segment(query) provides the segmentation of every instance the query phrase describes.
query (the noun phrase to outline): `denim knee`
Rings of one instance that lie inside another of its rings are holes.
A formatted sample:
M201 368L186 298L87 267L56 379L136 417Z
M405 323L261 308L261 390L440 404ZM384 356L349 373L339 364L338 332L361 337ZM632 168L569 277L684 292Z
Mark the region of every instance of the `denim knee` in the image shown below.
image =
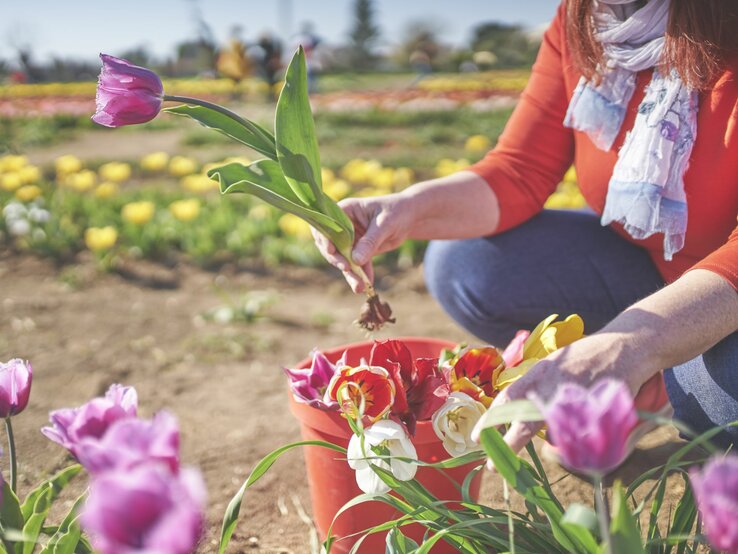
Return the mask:
M728 336L702 355L686 363L665 371L664 376L668 394L674 410L674 417L684 423L694 431L701 433L713 427L727 424L738 420L738 341L738 332ZM732 445L738 445L738 427L730 427L715 438L714 442L726 448Z
M462 241L432 241L427 248L424 261L424 270L426 285L430 293L447 313L462 327L487 343L499 346L503 346L513 338L520 325L511 315L515 313L515 300L513 291L507 291L511 294L500 294L501 286L491 287L490 282L500 285L507 280L502 273L502 265L490 259L484 260L483 268L479 267L479 257L474 252L474 241L483 239L471 239Z

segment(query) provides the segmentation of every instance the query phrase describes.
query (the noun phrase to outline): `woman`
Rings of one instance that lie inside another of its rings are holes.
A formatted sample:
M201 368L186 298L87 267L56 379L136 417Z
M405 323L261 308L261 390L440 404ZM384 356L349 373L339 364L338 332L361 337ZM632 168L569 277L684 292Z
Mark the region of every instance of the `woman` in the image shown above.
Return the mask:
M698 431L738 419L738 57L734 0L570 0L563 2L545 36L528 85L495 149L470 169L442 179L419 183L401 193L378 198L349 200L341 204L358 227L354 261L370 266L373 255L395 248L405 239L431 239L424 265L429 290L451 316L471 333L493 344L506 344L518 328L530 328L550 313L580 313L587 326L587 337L550 355L495 400L496 404L535 393L545 398L563 381L572 380L586 385L606 375L623 379L635 393L647 379L666 368L664 376L675 416ZM542 210L543 204L573 162L583 195L597 215ZM509 429L505 440L517 451L538 431L534 424L516 424ZM355 290L362 286L327 242L315 239L327 259L342 270ZM719 438L725 446L738 441L738 430L734 428Z

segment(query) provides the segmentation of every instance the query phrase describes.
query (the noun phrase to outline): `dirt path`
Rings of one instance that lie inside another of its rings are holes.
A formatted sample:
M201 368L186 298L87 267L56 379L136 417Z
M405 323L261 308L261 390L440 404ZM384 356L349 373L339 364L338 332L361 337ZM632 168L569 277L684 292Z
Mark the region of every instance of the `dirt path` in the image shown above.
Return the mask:
M173 291L142 288L115 275L98 275L86 264L60 271L37 258L0 257L0 360L16 357L31 359L35 371L30 408L16 420L21 459L19 484L23 492L68 461L62 451L37 432L46 422L48 410L77 405L105 391L111 383L119 382L136 386L144 416L165 408L175 413L181 422L184 463L200 466L208 485L210 525L201 551L212 552L225 506L257 461L270 451L298 438L298 426L287 410L286 382L279 366L295 364L314 347L327 348L364 339L352 324L360 303L334 273L286 267L274 273L243 272L214 274L183 267L181 286ZM308 552L309 528L298 515L293 499L311 513L301 454L294 452L278 463L246 497L231 552ZM419 270L389 279L394 284L386 294L398 317L398 324L381 337L405 335L426 336L458 340L471 340L443 314L425 291ZM203 319L202 314L248 292L272 290L280 297L264 318L250 324L221 324ZM645 445L619 473L628 480L673 450L673 434L663 430L645 439ZM577 500L589 503L591 491L574 476L556 486L565 502ZM502 501L500 482L493 476L486 479L481 497L488 503L500 506ZM549 464L553 480L562 474L561 469Z

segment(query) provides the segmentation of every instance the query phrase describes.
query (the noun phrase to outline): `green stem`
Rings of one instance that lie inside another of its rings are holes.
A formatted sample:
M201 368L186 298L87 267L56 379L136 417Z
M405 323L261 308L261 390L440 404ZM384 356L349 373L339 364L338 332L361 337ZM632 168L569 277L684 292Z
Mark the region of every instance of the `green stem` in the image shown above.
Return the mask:
M277 162L276 143L275 137L259 126L220 105L206 101L194 98L172 95L164 95L163 100L168 101L181 102L187 104L196 105L210 109L220 113L236 121L251 131L253 134L258 135L274 146L273 152L261 152Z
M514 522L512 514L508 484L506 480L503 480L503 494L508 520L508 529L509 551L510 554L516 554L515 541Z
M601 538L605 543L605 554L613 554L609 526L609 512L605 497L602 476L598 475L594 475L594 487L596 510L599 522Z
M14 493L17 489L17 463L16 450L11 420L10 415L5 419L5 423L8 440L10 464L10 486Z

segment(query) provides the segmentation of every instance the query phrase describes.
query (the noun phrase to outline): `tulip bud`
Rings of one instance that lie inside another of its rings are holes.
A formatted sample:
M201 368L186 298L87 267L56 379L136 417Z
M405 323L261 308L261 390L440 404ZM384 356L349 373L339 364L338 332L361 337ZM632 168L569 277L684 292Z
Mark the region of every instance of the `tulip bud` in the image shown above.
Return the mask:
M547 427L547 435L556 448L563 464L573 470L592 475L605 475L621 464L627 456L631 446L629 438L638 421L633 398L628 388L623 382L605 378L588 389L574 383L566 383L559 386L551 400L545 404L537 397L532 398L543 414Z
M147 122L157 116L163 103L163 86L159 77L152 71L132 64L128 61L104 54L100 54L103 64L98 83L96 96L97 112L91 117L94 122L109 127L116 127Z
M19 359L13 359L6 363L0 363L0 418L5 418L16 415L25 409L29 400L32 378L32 368L30 364Z
M738 519L738 456L730 455L725 457L716 457L710 460L701 471L694 470L690 472L690 481L695 495L705 531L711 545L717 549L732 554L738 554L738 528L735 524Z

